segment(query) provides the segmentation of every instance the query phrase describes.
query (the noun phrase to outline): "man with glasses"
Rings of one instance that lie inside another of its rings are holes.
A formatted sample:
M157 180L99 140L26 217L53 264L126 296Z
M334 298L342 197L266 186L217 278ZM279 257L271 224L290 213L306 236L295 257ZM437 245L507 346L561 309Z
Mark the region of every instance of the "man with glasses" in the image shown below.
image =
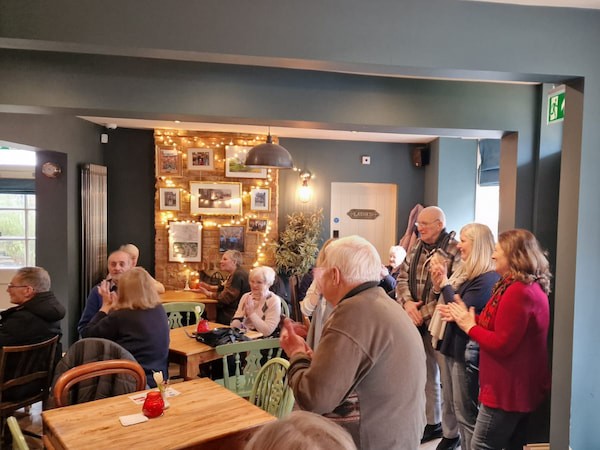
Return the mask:
M437 304L439 293L433 292L429 269L429 264L434 254L439 251L449 259L449 277L460 259L454 232L448 233L445 228L446 221L444 212L439 207L432 206L423 209L419 214L416 225L419 233L419 239L410 251L400 267L396 288L396 298L403 306L414 324L420 331L426 355L427 373L427 380L425 388L427 424L423 434L422 443L438 438L443 437L436 450L453 450L459 445L459 434L457 421L450 405L441 405L441 394L439 368L428 328L431 318Z
M288 377L297 405L302 409L322 414L335 420L351 434L358 448L365 450L374 449L413 450L418 447L425 421L425 356L420 337L407 314L378 287L381 267L379 254L373 245L360 236L351 236L332 241L323 251L324 255L314 276L323 295L334 311L325 324L318 347L313 351L296 332L291 321L286 319L280 336L281 346L290 358Z
M16 306L10 308L0 313L0 346L27 345L42 342L57 335L62 336L60 322L65 316L65 309L50 290L51 283L49 275L46 270L40 267L24 267L18 270L7 287L7 291L10 297L10 302Z

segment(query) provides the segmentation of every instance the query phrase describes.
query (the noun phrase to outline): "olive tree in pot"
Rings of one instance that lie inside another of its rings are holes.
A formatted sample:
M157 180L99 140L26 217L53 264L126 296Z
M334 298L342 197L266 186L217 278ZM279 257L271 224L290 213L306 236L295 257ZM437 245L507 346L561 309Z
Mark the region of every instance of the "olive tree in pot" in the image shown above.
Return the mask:
M271 249L273 253L277 273L284 283L288 293L294 294L300 278L312 269L315 263L320 246L320 238L322 230L323 215L322 208L311 213L297 212L288 215L285 229L280 233L278 242L272 245ZM302 317L299 314L299 307L294 295L288 295L291 305L291 314L293 319L298 320Z

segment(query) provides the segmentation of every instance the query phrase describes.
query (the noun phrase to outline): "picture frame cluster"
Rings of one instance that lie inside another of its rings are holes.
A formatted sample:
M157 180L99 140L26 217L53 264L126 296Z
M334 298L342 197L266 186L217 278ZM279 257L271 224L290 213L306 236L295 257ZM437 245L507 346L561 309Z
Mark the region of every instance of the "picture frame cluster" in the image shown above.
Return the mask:
M168 221L168 262L202 262L203 232L209 232L204 238L208 239L207 256L212 261L217 241L214 232L218 232L218 253L233 250L254 252L257 240L250 235L269 232L269 218L271 214L271 203L272 189L261 181L270 177L267 169L245 166L246 154L253 147L241 145L206 146L208 139L198 145L182 149L182 141L164 139L171 145L156 145L157 209L164 212L162 221ZM203 231L203 224L206 220L213 225ZM248 215L241 225L238 218Z

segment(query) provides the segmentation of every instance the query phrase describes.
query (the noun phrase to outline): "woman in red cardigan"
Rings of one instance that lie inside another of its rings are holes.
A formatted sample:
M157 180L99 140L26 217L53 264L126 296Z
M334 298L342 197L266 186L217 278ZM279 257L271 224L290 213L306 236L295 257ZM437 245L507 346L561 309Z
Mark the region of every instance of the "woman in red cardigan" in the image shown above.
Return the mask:
M549 325L549 307L548 296L551 276L547 259L534 235L526 230L516 229L501 233L492 256L496 264L496 270L502 277L493 290L491 299L477 319L473 308L468 309L462 301L448 304L448 319L456 322L461 329L480 345L480 408L471 445L471 449L521 449L526 442L527 416L540 405L549 390L550 384L547 350L547 337Z

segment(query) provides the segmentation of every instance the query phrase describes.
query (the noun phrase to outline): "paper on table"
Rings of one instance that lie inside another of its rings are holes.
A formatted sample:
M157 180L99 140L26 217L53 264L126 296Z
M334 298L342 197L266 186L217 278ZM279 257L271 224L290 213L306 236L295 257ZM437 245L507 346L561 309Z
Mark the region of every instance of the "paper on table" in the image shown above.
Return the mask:
M146 398L146 392L142 392L144 393L137 393L129 397L135 404L142 405L144 402ZM166 392L166 396L167 398L174 397L180 395L180 392L176 390L171 387L167 387Z
M147 417L140 413L136 413L138 414L133 414L129 415L121 416L119 418L120 423L124 426L128 426L148 421L148 417Z

